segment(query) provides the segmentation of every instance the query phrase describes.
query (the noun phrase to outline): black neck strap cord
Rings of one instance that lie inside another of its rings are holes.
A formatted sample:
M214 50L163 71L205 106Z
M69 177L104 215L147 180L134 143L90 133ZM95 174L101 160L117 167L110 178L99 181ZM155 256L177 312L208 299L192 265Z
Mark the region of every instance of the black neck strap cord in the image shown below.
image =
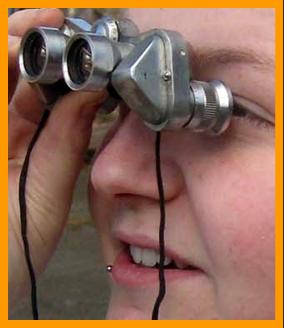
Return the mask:
M156 169L157 183L159 195L160 211L160 215L159 238L159 250L160 254L159 269L159 292L156 300L154 306L152 313L152 320L158 320L159 314L159 309L165 295L166 291L166 285L164 272L165 250L165 241L164 237L165 223L165 206L164 193L162 177L161 171L160 154L161 133L157 131L155 148L156 164Z
M33 136L28 148L22 168L20 175L19 184L19 200L20 214L21 230L21 234L23 242L25 257L26 262L30 278L31 286L31 300L33 317L34 321L39 319L38 312L37 296L37 292L36 279L31 257L30 253L30 249L27 234L27 219L26 196L25 198L26 190L26 181L27 177L30 158L33 148L40 135L40 134L46 123L51 110L45 109L35 133Z
M37 299L37 289L35 273L32 262L27 234L27 214L26 199L25 195L26 191L26 183L31 153L48 119L50 112L47 108L43 113L42 117L29 145L20 175L19 184L19 203L20 211L21 233L24 248L25 258L30 278L31 286L31 300L33 317L34 321L39 319ZM157 132L155 146L156 168L157 183L159 195L160 209L159 243L160 260L159 263L159 293L155 302L152 314L152 320L158 320L159 314L159 309L166 292L166 287L164 271L165 251L165 242L164 238L165 222L165 205L163 185L160 161L160 146L161 136L160 132Z

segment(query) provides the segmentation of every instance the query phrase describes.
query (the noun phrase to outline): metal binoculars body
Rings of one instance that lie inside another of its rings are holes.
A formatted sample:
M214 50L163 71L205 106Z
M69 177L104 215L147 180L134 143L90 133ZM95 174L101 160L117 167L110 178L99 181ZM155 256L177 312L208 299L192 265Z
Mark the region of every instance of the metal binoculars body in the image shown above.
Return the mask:
M23 38L19 56L19 64L22 77L37 88L42 98L47 105L52 105L58 97L71 90L76 91L82 90L95 91L107 88L110 95L109 110L115 109L119 101L123 101L132 110L138 113L147 126L156 132L165 129L173 130L185 128L200 132L204 131L213 134L220 134L228 127L233 109L233 99L230 89L222 82L217 80L206 82L193 80L191 70L191 58L187 43L178 32L159 29L154 29L144 33L140 33L136 25L128 19L116 20L110 17L103 17L92 25L80 18L66 18L62 28L38 27L30 29Z

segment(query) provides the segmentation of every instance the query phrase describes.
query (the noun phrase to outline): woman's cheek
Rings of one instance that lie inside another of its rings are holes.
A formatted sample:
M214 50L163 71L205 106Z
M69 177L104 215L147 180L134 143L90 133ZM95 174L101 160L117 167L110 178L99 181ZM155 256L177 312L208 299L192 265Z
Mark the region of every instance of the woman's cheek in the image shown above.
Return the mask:
M216 199L216 204L211 204L214 209L215 215L211 216L214 221L211 221L211 231L215 230L214 236L210 234L213 242L212 248L214 249L214 244L219 245L221 249L215 254L218 258L217 263L222 262L222 266L229 265L231 270L238 272L244 268L259 272L259 270L267 261L273 263L272 259L274 244L274 183L271 175L264 171L262 174L248 168L239 173L239 178L237 172L225 175L221 180L224 183L223 196ZM218 253L221 255L219 259Z
M187 190L191 204L194 210L203 246L206 251L209 260L207 273L216 289L216 293L220 306L232 316L239 315L244 317L253 315L253 308L273 306L274 284L274 153L273 147L255 148L249 148L245 150L237 149L220 151L217 156L213 154L208 156L207 160L197 162L192 164L189 171L184 169ZM241 303L235 313L232 304L237 302ZM254 302L255 306L250 307L250 302ZM244 294L248 299L243 299ZM246 310L241 307L245 305ZM251 311L246 313L241 311Z
M202 240L211 261L213 271L223 275L228 274L227 270L238 272L245 267L251 271L256 271L266 263L271 267L273 263L274 245L274 153L273 147L254 148L247 147L243 149L225 149L209 156L204 161L192 162L191 167L183 167L187 190L191 204L194 209Z

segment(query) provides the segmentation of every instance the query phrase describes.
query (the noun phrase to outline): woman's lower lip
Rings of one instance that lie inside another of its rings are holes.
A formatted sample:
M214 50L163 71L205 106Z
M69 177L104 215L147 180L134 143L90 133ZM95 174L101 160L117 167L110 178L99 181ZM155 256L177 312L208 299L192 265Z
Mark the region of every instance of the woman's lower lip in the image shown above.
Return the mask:
M123 250L117 257L112 267L112 278L114 283L128 287L144 287L147 285L153 285L159 283L159 270L156 268L143 267L132 262L129 254L127 250ZM204 273L200 269L190 270L165 269L165 275L166 283L182 279L194 279L198 277Z

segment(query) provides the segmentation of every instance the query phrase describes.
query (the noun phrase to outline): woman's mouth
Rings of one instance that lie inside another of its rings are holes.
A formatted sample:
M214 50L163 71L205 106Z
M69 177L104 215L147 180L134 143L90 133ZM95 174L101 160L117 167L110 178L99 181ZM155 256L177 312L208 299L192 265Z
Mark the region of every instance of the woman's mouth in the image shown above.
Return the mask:
M147 267L158 268L158 266L160 262L160 254L158 250L149 248L143 248L132 245L128 245L128 249L132 263L134 263L143 267ZM175 260L167 256L166 255L164 262L164 268L167 269L193 269L191 270L197 269L192 266L186 264L178 260Z
M128 287L146 287L146 285L159 284L158 267L160 259L159 250L151 248L140 247L132 244L124 244L124 248L117 256L112 268L112 278L115 283ZM171 282L180 279L195 279L204 273L202 270L177 259L166 256L164 263L165 276L166 282Z

